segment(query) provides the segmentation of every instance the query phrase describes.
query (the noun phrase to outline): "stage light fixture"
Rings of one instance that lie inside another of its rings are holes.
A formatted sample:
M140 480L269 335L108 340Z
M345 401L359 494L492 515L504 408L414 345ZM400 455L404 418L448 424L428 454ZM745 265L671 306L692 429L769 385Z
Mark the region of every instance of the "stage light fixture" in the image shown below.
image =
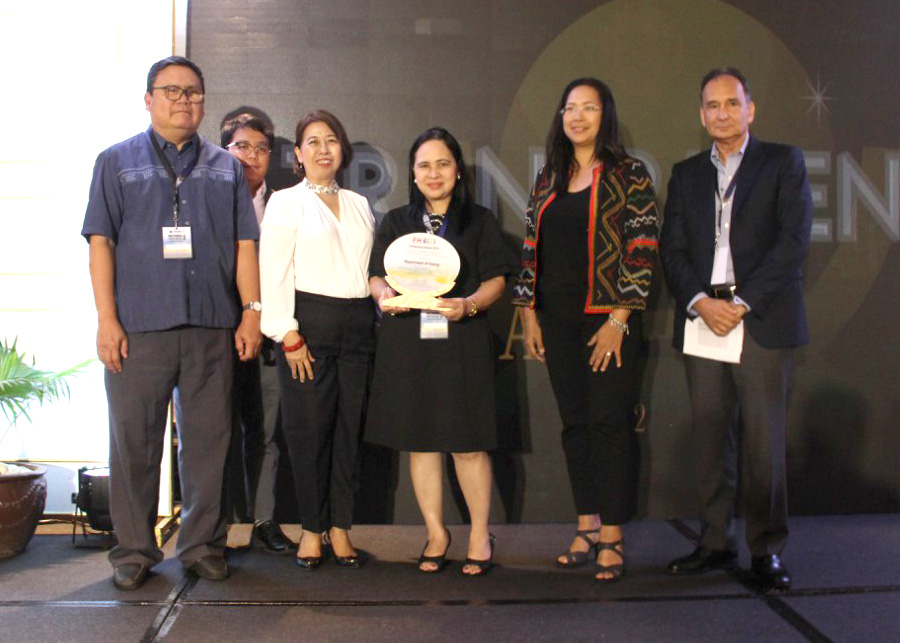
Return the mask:
M113 531L109 505L109 467L89 467L85 466L78 470L78 491L73 496L73 501L76 505L76 520L82 512L86 516L90 527L96 531L109 532Z

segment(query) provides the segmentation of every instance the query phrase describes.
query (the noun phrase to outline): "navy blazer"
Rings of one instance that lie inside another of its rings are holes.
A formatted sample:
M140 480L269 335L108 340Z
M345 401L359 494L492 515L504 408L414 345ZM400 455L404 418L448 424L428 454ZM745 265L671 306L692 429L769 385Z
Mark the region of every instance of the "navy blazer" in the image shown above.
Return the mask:
M757 343L766 348L785 348L803 345L809 341L802 290L802 266L809 243L813 209L811 193L801 150L795 147L761 141L751 136L737 175L731 222L730 243L738 296L752 307L744 320L746 329ZM660 240L660 253L667 284L676 301L673 346L682 350L686 306L697 293L709 291L715 248L717 173L708 149L675 165L670 179Z

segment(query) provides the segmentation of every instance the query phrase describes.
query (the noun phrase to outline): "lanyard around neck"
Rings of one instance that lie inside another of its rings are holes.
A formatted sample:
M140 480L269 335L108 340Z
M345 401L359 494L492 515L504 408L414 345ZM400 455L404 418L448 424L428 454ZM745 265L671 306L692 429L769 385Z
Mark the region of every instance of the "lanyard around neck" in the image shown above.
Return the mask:
M715 236L715 246L718 247L718 242L721 235L722 216L724 208L729 202L735 190L736 185L737 171L735 173L727 187L723 196L720 196L718 188L718 180L715 190L716 201L717 201L719 205L718 209Z
M187 179L197 164L200 154L200 142L198 137L196 151L193 160L182 170L180 174L176 175L172 166L159 144L154 133L152 131L149 136L153 147L168 176L173 182L173 221L176 228L178 227L179 203L180 203L179 192L180 185Z
M447 216L445 215L440 226L436 232L427 211L423 213L423 222L428 234L436 235L441 237L445 237L447 225Z

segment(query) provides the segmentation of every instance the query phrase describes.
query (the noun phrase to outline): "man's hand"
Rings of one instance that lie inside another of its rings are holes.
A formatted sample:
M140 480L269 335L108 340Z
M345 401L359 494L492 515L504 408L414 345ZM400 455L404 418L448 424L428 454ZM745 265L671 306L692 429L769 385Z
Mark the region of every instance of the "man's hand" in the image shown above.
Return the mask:
M248 361L254 359L257 355L260 349L262 341L262 337L260 331L260 314L252 310L247 310L243 312L241 322L235 333L235 347L241 361Z
M725 336L739 324L747 311L746 307L728 300L716 299L709 297L704 297L695 302L694 309L713 332L719 336Z
M128 341L126 333L116 317L109 317L98 320L97 345L97 351L98 357L108 370L115 373L121 372L123 365L121 361L128 358Z

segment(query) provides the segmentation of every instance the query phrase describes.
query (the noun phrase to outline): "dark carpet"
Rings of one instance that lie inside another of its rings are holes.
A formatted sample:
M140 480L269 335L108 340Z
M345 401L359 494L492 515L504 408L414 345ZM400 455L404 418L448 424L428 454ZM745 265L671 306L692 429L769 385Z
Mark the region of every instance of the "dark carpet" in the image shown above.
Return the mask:
M73 546L69 536L37 535L23 555L0 562L0 642L73 641L82 642L309 641L683 641L687 642L832 641L900 641L900 517L891 515L794 518L784 559L795 579L791 592L762 593L744 571L716 572L697 577L677 578L664 573L667 562L692 550L696 526L688 522L640 521L626 527L627 574L620 583L602 584L592 581L592 566L566 571L551 564L556 553L570 541L572 525L497 525L496 568L483 579L468 579L459 574L465 553L466 528L455 525L450 567L440 576L417 573L414 561L424 544L424 529L412 526L358 526L353 529L354 543L369 556L362 570L342 569L329 562L311 573L298 569L290 556L272 556L256 549L230 550L231 578L223 582L202 581L184 572L173 555L174 540L166 544L166 560L155 568L146 585L136 592L118 592L112 585L105 550ZM750 561L744 552L739 560L744 569Z

